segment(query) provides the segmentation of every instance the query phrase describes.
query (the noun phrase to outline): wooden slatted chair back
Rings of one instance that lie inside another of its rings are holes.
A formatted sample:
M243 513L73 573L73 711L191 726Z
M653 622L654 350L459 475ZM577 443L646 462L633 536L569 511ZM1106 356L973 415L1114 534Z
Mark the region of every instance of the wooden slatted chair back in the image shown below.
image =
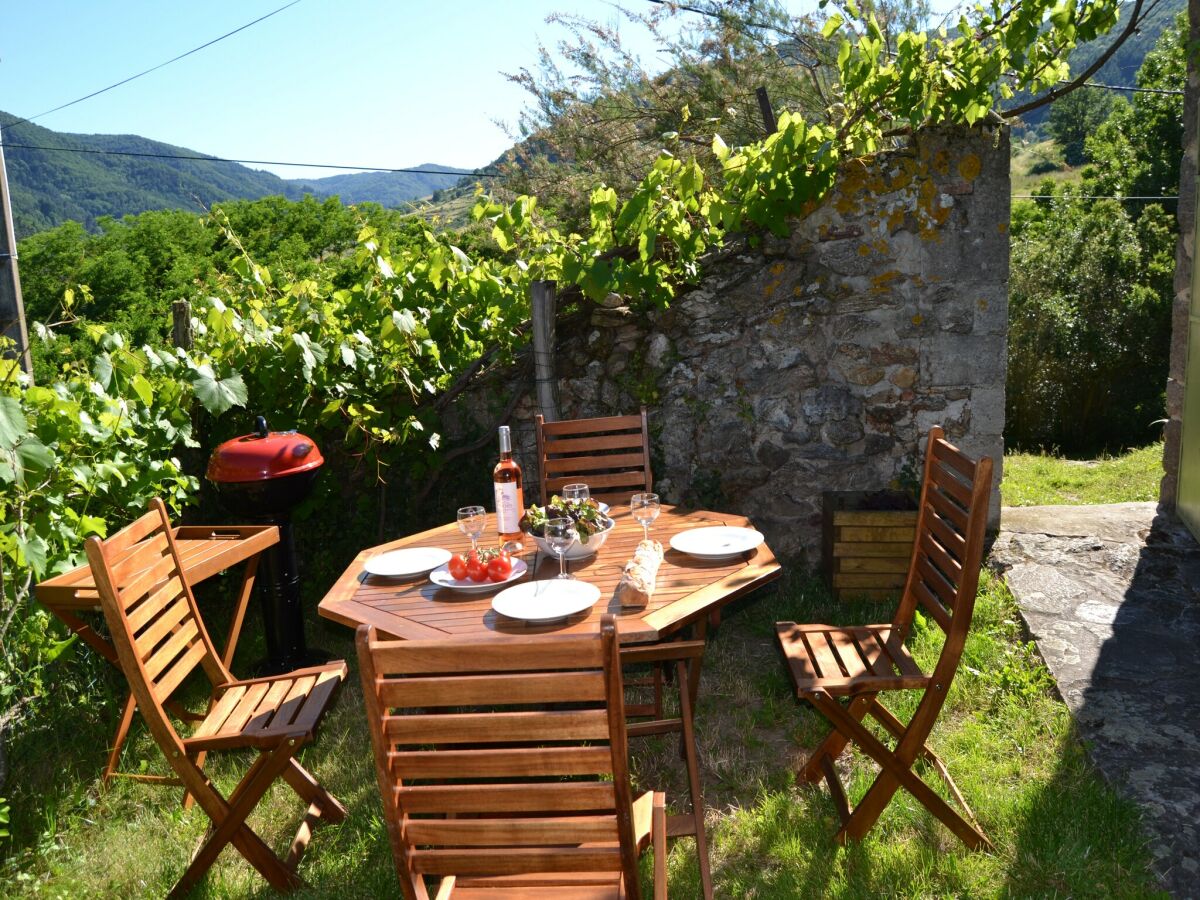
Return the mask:
M171 694L197 667L202 667L214 686L234 680L214 647L199 614L179 556L167 510L161 500L154 499L149 512L105 541L92 536L84 545L121 667L142 713L159 744L170 757L168 746L183 746L163 705Z
M380 789L400 881L408 900L426 900L423 876L500 878L531 873L610 873L623 875L625 896L639 898L636 845L617 639L613 619L606 615L598 634L466 643L431 641L379 641L373 629L361 626L356 637Z
M893 623L892 640L903 641L909 633L918 606L941 627L947 636L942 655L946 658L951 673L956 667L971 621L982 561L992 476L992 461L987 457L974 461L945 440L942 429L935 426L929 433L914 547L904 592Z
M627 504L633 493L652 490L647 414L644 406L638 415L618 416L546 422L540 414L536 418L537 445L542 502L545 503L567 483L584 482L590 486L592 498L612 505Z

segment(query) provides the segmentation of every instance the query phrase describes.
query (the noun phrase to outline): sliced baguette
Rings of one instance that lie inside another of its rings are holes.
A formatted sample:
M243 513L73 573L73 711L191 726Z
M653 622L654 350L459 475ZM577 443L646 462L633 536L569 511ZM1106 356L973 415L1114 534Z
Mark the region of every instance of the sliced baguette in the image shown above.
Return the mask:
M614 592L614 599L620 606L637 608L646 606L654 593L657 574L663 558L663 548L659 542L651 540L643 540L638 545L633 556L626 564L620 580Z

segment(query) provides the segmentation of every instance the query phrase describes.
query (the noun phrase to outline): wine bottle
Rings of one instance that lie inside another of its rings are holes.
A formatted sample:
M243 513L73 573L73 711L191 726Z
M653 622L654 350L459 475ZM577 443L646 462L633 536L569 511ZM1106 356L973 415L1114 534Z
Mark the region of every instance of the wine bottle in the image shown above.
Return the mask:
M513 459L510 426L499 426L500 459L493 472L493 476L498 533L502 546L510 551L523 549L524 536L518 524L524 513L522 470L518 463Z

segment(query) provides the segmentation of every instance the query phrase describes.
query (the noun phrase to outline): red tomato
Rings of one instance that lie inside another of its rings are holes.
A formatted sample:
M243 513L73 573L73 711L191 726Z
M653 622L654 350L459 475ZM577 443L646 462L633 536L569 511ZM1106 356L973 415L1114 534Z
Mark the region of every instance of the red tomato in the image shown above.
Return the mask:
M511 574L513 567L512 560L508 553L502 550L488 563L488 576L491 581L497 582L501 582L507 579Z
M465 554L454 554L451 558L448 564L448 568L451 578L462 581L468 577L468 561Z
M476 582L483 582L488 580L488 566L483 562L473 553L467 563L467 575L470 580Z

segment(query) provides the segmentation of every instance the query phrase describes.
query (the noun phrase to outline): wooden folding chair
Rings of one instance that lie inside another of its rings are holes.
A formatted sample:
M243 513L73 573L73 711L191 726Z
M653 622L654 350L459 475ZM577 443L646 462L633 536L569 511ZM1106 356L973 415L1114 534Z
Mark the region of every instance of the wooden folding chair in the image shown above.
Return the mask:
M357 634L360 668L380 790L399 880L406 900L429 900L425 876L441 876L435 898L518 897L559 898L641 898L637 858L650 842L654 844L655 898L666 897L666 826L664 794L647 792L634 800L629 776L620 666L613 618L605 615L598 634L542 636L490 642L380 641L374 630L362 625Z
M981 563L993 465L986 456L976 463L943 439L943 430L935 426L929 435L916 536L910 569L901 600L891 624L843 628L777 622L777 632L796 690L828 719L833 728L809 758L798 777L811 783L824 776L843 822L836 840L863 839L900 786L911 794L972 849L993 849L947 770L926 742L944 703L961 658L972 617ZM853 811L832 763L851 742L881 766L880 773ZM922 672L905 646L919 604L946 634L938 661L929 675ZM906 725L882 704L880 693L898 690L918 690L924 692L913 716ZM965 815L965 819L912 770L918 758L932 765ZM891 749L862 723L869 714L896 743Z
M628 504L632 493L652 491L648 426L646 410L643 406L639 415L618 416L546 422L540 414L535 417L541 498L544 504L568 482L585 482L590 486L592 498L614 505Z
M182 896L193 888L228 842L233 844L276 890L285 891L304 884L294 871L318 821L340 822L347 811L294 758L313 737L315 729L348 670L342 660L273 677L241 681L234 678L214 648L187 583L164 504L155 499L150 512L107 542L92 536L85 546L119 662L150 731L181 783L211 819L210 831L170 896ZM309 806L286 860L281 860L244 822L272 783L281 776ZM180 737L163 701L199 666L214 688L208 711L190 737ZM260 754L227 799L201 770L198 759L204 752L256 748ZM134 542L139 546L133 554L122 554Z
M653 484L646 407L641 407L640 414L546 422L541 414L535 416L542 502L546 502L568 482L588 483L593 497L611 505L628 504L633 493L651 491ZM624 648L621 653L622 664L651 664L649 676L626 685L652 688L654 702L627 708L628 718L644 720L628 724L629 737L679 732L688 775L692 815L670 817L669 833L672 837L690 835L695 837L705 899L713 895L703 819L703 805L691 711L694 707L704 641L686 643L666 642L647 647ZM667 675L677 671L687 677L676 681L679 688L681 717L664 717L662 699ZM711 616L714 626L720 619L716 612Z

